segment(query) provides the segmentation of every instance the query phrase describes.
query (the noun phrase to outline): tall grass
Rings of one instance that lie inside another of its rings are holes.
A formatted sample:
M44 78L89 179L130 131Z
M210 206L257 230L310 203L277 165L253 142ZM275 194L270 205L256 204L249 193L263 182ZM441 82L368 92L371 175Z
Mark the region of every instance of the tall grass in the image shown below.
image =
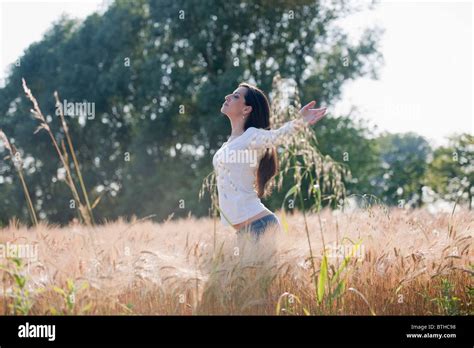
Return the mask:
M93 228L83 225L73 225L63 228L41 222L33 230L14 223L0 231L0 243L18 241L38 245L39 256L37 261L29 261L28 280L23 288L30 295L19 303L30 304L28 314L178 314L327 315L432 315L473 314L472 295L473 258L472 249L472 212L458 208L454 214L440 213L434 216L424 209L409 211L395 208L388 211L374 205L371 210L339 211L321 210L319 222L317 215L308 215L306 221L310 233L323 225L326 248L325 252L320 237L312 240L319 291L315 291L314 276L308 257L308 246L303 215L299 211L288 217L289 233L269 230L257 244L237 238L233 230L219 226L213 236L213 218L197 219L191 217L159 223L121 219ZM12 314L16 286L13 278L4 276L0 305L5 314ZM89 243L88 233L92 233L98 250ZM4 264L14 273L13 263ZM74 292L74 302L67 299ZM212 247L217 240L217 248Z
M66 172L66 183L71 191L74 199L79 211L79 215L86 224L92 225L94 222L92 211L85 188L79 166L74 151L71 138L62 111L60 112L61 120L61 124L65 133L73 158L76 170L77 171L86 201L86 206L82 202L73 179L66 149L63 143L63 151L62 152L51 129L44 116L36 99L27 85L25 80L22 79L23 88L26 95L33 105L33 109L31 111L35 118L39 121L40 125L37 128L34 133L35 134L43 128L48 134L59 158ZM57 93L55 93L56 100L56 104L60 104Z
M58 92L55 90L54 94L56 102L56 107L58 108L61 121L61 125L66 136L67 141L70 152L73 159L74 165L81 187L84 198L86 203L89 220L89 223L94 223L93 211L92 210L99 201L101 196L100 195L93 205L91 205L89 199L80 168L77 158L75 154L75 150L73 144L69 131L67 124L65 121L63 110L62 110ZM64 153L68 153L67 152L64 148Z
M27 205L31 220L33 225L37 225L38 221L34 206L24 177L23 170L23 161L21 157L21 154L16 148L13 144L11 144L8 138L4 132L0 128L0 139L3 143L6 149L9 151L10 155L4 158L10 158L17 172L20 179L27 203Z

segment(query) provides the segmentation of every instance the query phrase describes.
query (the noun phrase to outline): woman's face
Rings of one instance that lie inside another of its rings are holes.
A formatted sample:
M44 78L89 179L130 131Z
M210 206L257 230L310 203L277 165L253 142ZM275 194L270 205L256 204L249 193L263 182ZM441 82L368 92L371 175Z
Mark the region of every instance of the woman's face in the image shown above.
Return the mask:
M253 107L245 105L245 95L247 92L247 87L238 87L233 93L225 96L225 101L221 108L221 112L229 117L229 118L234 119L242 118L242 116L247 116L251 111Z

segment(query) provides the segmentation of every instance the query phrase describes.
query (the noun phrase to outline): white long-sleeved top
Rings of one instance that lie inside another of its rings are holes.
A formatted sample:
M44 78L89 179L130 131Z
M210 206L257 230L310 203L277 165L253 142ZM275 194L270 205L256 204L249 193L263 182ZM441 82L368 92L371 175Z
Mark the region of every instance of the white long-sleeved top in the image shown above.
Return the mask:
M238 224L264 211L272 212L262 204L254 185L259 163L264 154L266 149L282 144L288 137L293 136L305 127L306 122L302 117L286 123L276 130L268 130L250 127L241 135L229 142L225 142L213 157L213 164L215 172L218 192L221 223L225 226Z

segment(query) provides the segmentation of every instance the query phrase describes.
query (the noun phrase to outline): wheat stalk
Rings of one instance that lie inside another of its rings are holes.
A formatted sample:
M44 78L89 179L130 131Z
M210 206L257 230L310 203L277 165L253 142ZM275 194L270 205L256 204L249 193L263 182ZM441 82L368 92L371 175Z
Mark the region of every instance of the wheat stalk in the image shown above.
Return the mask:
M26 95L33 105L33 109L31 111L36 119L40 122L40 126L35 130L34 134L35 134L42 129L46 130L50 137L53 145L66 171L66 183L70 189L72 193L74 198L78 204L78 209L82 217L88 226L92 224L92 218L83 207L83 203L82 203L73 180L68 162L66 161L65 156L66 154L63 155L51 130L42 112L36 99L33 95L31 91L27 86L26 82L24 78L22 78L22 85Z
M0 138L3 142L6 148L10 153L10 158L20 178L25 196L28 204L29 212L33 225L38 225L38 222L35 210L24 178L23 173L22 166L23 168L23 162L21 158L21 154L19 153L14 145L10 143L7 137L4 132L0 128ZM17 164L15 161L16 158Z
M81 187L84 197L90 218L92 224L94 224L94 219L91 205L88 196L86 188L83 179L79 164L76 157L74 147L69 133L67 124L66 124L63 111L60 105L59 96L57 91L55 91L54 94L56 101L56 107L58 107L60 114L61 124L66 136L68 144L74 164L80 183Z

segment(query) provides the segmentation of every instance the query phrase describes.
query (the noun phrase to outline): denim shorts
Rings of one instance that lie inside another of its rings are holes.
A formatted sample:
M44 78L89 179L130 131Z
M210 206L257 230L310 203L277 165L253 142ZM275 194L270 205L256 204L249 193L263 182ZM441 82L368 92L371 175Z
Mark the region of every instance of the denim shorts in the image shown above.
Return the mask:
M281 226L278 217L272 213L256 220L245 226L241 228L237 231L237 234L244 234L248 233L258 239L263 233L269 225L276 225Z

